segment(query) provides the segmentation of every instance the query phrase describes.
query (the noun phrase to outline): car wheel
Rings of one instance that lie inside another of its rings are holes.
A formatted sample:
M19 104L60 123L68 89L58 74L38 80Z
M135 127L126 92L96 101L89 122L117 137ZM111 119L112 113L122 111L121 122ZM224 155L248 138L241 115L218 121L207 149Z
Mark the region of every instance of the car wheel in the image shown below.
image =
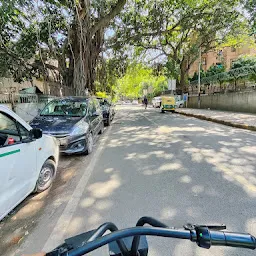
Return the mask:
M99 134L103 134L104 132L104 122L102 120L101 128Z
M93 137L92 133L90 133L87 138L86 145L87 143L87 152L85 153L89 154L92 153L93 149Z
M183 108L184 107L182 103L181 105L180 103L179 108Z
M49 188L51 185L54 179L56 170L56 164L53 160L49 159L47 160L46 160L41 169L34 191L39 193Z

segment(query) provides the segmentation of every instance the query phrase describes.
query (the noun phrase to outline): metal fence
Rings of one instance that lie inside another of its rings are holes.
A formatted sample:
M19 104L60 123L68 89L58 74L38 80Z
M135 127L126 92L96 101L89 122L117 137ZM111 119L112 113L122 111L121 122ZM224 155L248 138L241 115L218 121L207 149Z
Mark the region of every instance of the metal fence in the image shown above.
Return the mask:
M28 122L32 120L37 114L38 116L38 112L44 108L46 104L55 98L57 97L49 95L31 94L22 94L12 93L6 94L8 93L4 94L0 94L0 104L2 104L8 107L18 114L21 118Z
M227 72L223 72L212 76L207 77L203 77L200 81L201 81L201 84L209 84L217 82L221 82L228 81L236 80L240 78L245 78L250 76L254 74L256 74L256 65L254 66L247 66L239 68L233 69ZM196 80L190 82L190 85L196 85L198 84L198 80Z
M57 97L55 96L49 95L31 94L27 94L9 93L3 93L5 94L0 94L0 104L9 104L28 103L47 103L51 101L53 99Z
M11 103L11 101L10 94L0 94L0 104L4 104Z

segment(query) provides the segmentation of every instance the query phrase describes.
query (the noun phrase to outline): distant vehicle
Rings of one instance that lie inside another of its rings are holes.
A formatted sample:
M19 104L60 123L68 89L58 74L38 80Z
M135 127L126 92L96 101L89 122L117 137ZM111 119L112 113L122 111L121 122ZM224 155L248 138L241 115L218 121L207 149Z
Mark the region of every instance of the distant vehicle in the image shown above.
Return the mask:
M175 98L176 102L175 106L176 104L176 108L183 108L185 104L185 103L182 97L180 96L182 95L176 95Z
M59 157L59 145L57 140L51 136L43 135L41 129L33 128L8 108L0 105L0 164L1 168L0 175L0 220L2 219L32 192L42 192L51 186L56 174Z
M65 97L51 101L41 112L37 117L32 120L31 125L33 127L42 129L44 134L49 134L57 138L60 144L60 152L65 154L84 153L90 154L93 150L93 146L96 135L104 132L104 126L101 108L99 102L96 98L88 97Z
M125 102L119 100L116 102L116 105L121 105Z
M125 100L123 104L126 105L131 105L133 103L129 100L126 100L126 102Z
M176 107L175 98L174 96L163 96L162 99L161 105L160 109L163 114L166 111L174 112Z
M107 126L109 126L111 122L114 118L115 112L114 106L111 102L106 99L102 98L96 98L99 100L102 111L104 124Z
M155 97L152 99L152 103L153 107L158 108L160 108L161 104L161 97Z

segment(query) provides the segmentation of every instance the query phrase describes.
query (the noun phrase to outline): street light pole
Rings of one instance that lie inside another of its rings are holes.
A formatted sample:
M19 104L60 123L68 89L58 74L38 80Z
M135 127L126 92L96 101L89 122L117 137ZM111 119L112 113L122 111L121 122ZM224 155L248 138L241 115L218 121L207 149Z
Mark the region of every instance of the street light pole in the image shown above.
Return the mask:
M200 108L200 99L201 83L201 72L200 74L201 70L201 47L200 45L199 52L199 62L198 71L199 69L198 74L198 108Z

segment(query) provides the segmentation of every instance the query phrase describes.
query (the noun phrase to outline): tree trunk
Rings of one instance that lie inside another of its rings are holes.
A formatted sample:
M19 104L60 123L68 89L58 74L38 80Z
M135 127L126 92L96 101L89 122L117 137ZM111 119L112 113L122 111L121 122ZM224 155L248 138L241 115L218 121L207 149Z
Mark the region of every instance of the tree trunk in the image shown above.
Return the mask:
M74 33L75 37L72 41L73 43L72 47L74 55L73 72L73 86L76 91L76 95L84 95L87 88L90 93L95 93L94 83L96 75L96 67L99 55L101 51L101 47L103 43L103 29L98 30L94 35L91 35L90 30L88 26L88 21L87 23L85 18L82 22L82 29L81 26L81 22L77 21L77 33Z
M183 58L180 65L180 78L179 85L181 90L184 91L186 85L187 75L187 64L186 66L187 62L186 60L183 56Z
M99 55L102 49L103 42L104 36L104 30L108 25L111 20L121 11L127 0L118 0L115 6L111 9L109 13L101 17L96 23L90 16L90 10L91 8L89 0L79 0L78 3L79 3L76 7L76 12L75 16L74 23L71 27L70 34L70 39L71 47L70 51L72 55L69 59L70 59L70 67L65 72L66 77L65 82L68 82L69 86L72 86L75 90L75 95L84 95L87 88L90 93L95 93L95 87L94 83L96 76L96 67Z

